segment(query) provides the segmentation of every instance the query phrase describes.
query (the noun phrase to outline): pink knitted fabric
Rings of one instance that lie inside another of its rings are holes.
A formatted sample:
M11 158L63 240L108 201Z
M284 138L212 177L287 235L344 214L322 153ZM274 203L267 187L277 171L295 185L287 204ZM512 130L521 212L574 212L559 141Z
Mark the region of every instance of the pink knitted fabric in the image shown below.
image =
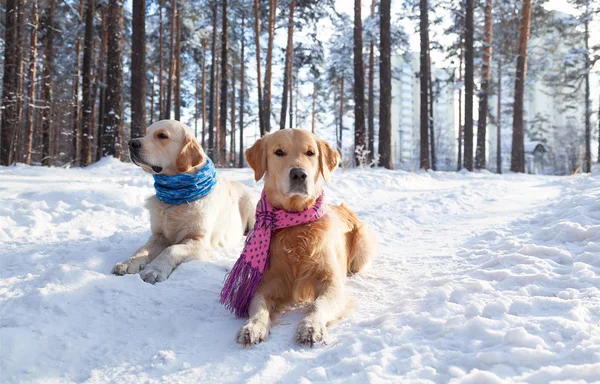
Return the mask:
M263 191L256 210L256 222L254 227L248 235L242 252L238 260L228 275L221 293L220 302L239 317L247 316L250 303L262 278L265 269L269 261L271 239L276 229L289 227L316 221L326 213L327 205L323 202L324 198L323 194L318 198L314 206L302 212L290 212L280 209L273 208L267 200Z

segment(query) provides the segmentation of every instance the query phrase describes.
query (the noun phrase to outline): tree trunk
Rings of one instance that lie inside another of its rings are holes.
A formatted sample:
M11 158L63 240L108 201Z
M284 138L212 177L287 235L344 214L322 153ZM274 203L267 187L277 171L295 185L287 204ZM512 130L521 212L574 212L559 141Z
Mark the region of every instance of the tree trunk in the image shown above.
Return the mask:
M159 72L158 76L159 88L159 120L164 119L164 104L163 75L164 71L163 58L163 37L164 33L163 18L163 0L159 0Z
M238 165L239 168L243 168L244 164L244 124L245 82L245 16L246 15L242 14L241 25L241 34L240 75L240 91L239 98L240 102L239 117L239 135L240 137L239 142ZM235 93L235 87L234 90Z
M228 162L230 167L235 167L235 145L236 141L235 126L235 109L236 105L235 100L236 100L235 96L236 78L235 65L232 64L231 73L231 88L232 90L231 94L230 117L230 143L229 158Z
M266 65L265 76L264 96L263 100L264 116L263 121L266 132L270 132L271 106L271 94L272 72L273 45L276 16L277 0L270 0L270 2L268 32L268 41Z
M103 131L103 152L104 156L113 156L119 158L122 156L123 128L122 118L123 110L123 77L122 58L123 36L123 6L121 0L110 0L108 8L108 34L107 51L106 90L105 113Z
M599 96L599 101L598 118L598 130L599 134L598 139L599 146L598 147L598 163L600 163L600 98Z
M83 139L82 134L80 116L79 89L79 79L81 75L81 64L80 60L81 46L81 38L80 33L78 33L75 45L75 69L73 75L72 100L72 108L71 115L72 131L71 136L72 140L71 149L71 160L73 165L77 166L81 164L80 154L81 155ZM84 0L80 0L79 7L79 18L80 28L82 24L84 16Z
M339 129L337 141L337 149L341 156L342 154L343 156L343 147L342 149L343 143L342 141L343 137L343 130L344 98L344 76L343 74L341 78L340 95L339 118Z
M216 115L215 106L215 87L216 65L216 58L217 54L216 49L217 25L217 7L216 2L213 2L212 7L213 29L211 47L211 69L209 85L209 102L208 135L208 155L214 162L215 134L215 119Z
M257 84L257 89L258 93L257 97L258 101L258 106L259 128L261 137L265 135L266 131L264 121L263 91L262 88L261 65L260 52L260 23L259 4L259 0L254 0L254 22L255 36L256 58Z
M363 60L362 22L361 7L361 0L355 0L354 3L354 52L354 110L355 118L354 141L354 151L361 146L363 151L366 150L365 139L365 117L364 113L365 99L364 71ZM356 165L360 165L360 155L355 152L354 155Z
M53 43L54 27L54 22L55 0L49 0L46 11L42 23L45 29L44 54L44 58L42 76L41 94L42 110L42 165L49 166L52 164L51 151L50 144L52 124L52 97L53 77L54 55Z
M22 160L22 145L23 135L20 128L23 118L24 92L24 71L23 67L24 63L24 46L25 46L23 38L25 33L24 26L24 0L18 0L17 27L17 54L16 58L17 74L17 125L15 128L15 136L13 140L13 145L14 155L11 160L17 162Z
M371 38L369 49L369 63L368 84L369 88L368 95L368 128L367 126L368 134L367 132L368 140L368 152L369 150L368 159L370 164L374 158L374 85L374 74L375 70L374 59L374 42ZM374 19L375 15L375 0L372 0L371 7L371 18Z
M17 34L17 13L18 9L17 0L7 0L6 3L4 44L5 44L2 100L1 140L0 151L0 165L10 165L12 148L14 137L18 123L17 96L18 91L17 64L18 47ZM53 0L48 8L52 8L53 14ZM46 26L46 30L51 30Z
M176 37L176 47L175 62L176 68L175 75L176 79L174 84L175 88L174 113L174 119L180 121L181 119L181 69L182 64L181 55L181 12L178 10L176 14L176 26L177 30Z
M215 94L216 98L215 103L215 122L214 155L215 153L214 163L218 165L220 162L219 155L220 157L220 149L219 144L221 143L220 138L220 129L219 125L220 115L219 110L220 112L220 61L221 60L217 59L216 68Z
M585 42L585 72L584 76L585 84L585 146L584 161L582 171L589 174L591 171L592 158L591 149L591 115L590 82L589 74L591 69L589 50L589 16L585 21L585 36L584 34ZM586 2L586 14L589 15L589 2Z
M391 4L391 0L381 0L380 7L380 82L379 125L379 145L380 165L391 170L393 166L391 138L391 98L391 37L390 32Z
M173 74L175 67L175 42L176 28L177 0L173 0L172 3L171 24L170 37L169 60L169 68L167 82L167 91L165 114L165 119L170 119L171 115L173 83Z
M461 38L460 46L459 71L459 83L461 84L459 89L458 108L458 120L459 124L458 137L458 148L457 171L461 171L463 163L462 156L463 132L464 127L462 120L462 96L463 94L462 89L463 71L462 73L463 61L463 48L462 35Z
M101 29L102 33L100 47L100 51L97 68L97 80L93 88L92 92L95 93L95 91L98 87L96 84L100 84L105 85L106 75L106 56L108 41L108 30L107 26L108 18L108 11L106 6L102 6L102 22ZM104 146L103 141L103 132L106 104L106 87L101 85L99 94L98 111L98 124L96 128L97 134L97 139L95 140L96 146L96 160L101 159L104 155L103 150ZM96 97L92 97L93 102Z
M153 67L152 72L151 94L150 97L150 109L149 122L150 126L154 121L155 107L154 101L155 95L155 75L154 70L155 72L155 67Z
M492 50L493 26L492 14L493 8L493 0L486 0L484 7L485 18L484 27L484 32L483 57L481 73L482 78L481 85L481 89L479 95L479 111L475 169L486 169L486 139L489 85L491 74Z
M132 7L132 35L131 58L131 135L132 138L142 137L145 133L146 123L146 56L145 52L146 48L145 20L146 0L133 0Z
M420 0L420 169L430 169L429 136L428 131L429 125L428 102L428 81L429 77L428 70L428 51L429 43L428 30L429 26L428 15L428 0Z
M93 130L92 109L95 101L92 97L92 88L94 45L94 24L95 4L95 0L87 0L87 4L85 12L85 25L84 46L82 76L82 101L81 130L82 134L80 158L81 165L89 165L91 162Z
M30 38L30 50L29 73L29 77L30 81L28 90L29 100L25 121L26 125L25 130L26 135L25 152L25 163L30 166L31 160L33 143L35 99L35 87L37 63L37 34L39 21L38 10L38 0L33 0L32 9L31 21L30 23L32 27Z
M221 56L221 80L220 89L219 142L219 164L223 167L227 166L227 160L226 153L227 149L226 145L227 123L228 78L228 0L221 0L222 6L222 23Z
M315 131L315 106L316 102L317 86L316 80L314 81L313 82L313 86L312 103L311 122L311 131L314 135Z
M519 41L515 81L514 103L513 114L513 131L511 161L511 171L525 173L524 139L524 85L526 80L527 62L527 45L529 38L531 14L531 0L523 0L519 30Z
M194 137L197 138L198 134L198 130L199 108L199 87L200 87L198 74L196 74L195 79L195 92L194 96L195 100L194 107ZM197 50L195 54L196 56L197 54Z
M206 125L206 114L207 106L206 108L207 103L206 96L206 47L207 43L206 39L203 39L202 44L203 51L202 56L202 80L201 84L202 100L202 136L201 143L203 148L205 147Z
M473 171L473 104L474 82L474 48L473 44L474 38L473 15L474 11L474 0L466 0L466 13L465 36L465 114L464 137L464 166L468 171Z
M286 121L288 97L288 88L291 96L292 91L290 85L292 73L292 63L293 41L294 13L294 9L296 4L296 0L291 0L290 4L288 22L287 41L284 70L283 83L282 102L281 106L280 129L285 129L286 125ZM291 101L290 103L290 108L292 108Z
M502 109L501 110L502 104L501 100L502 96L502 62L500 59L498 62L498 74L497 111L497 156L496 160L497 172L498 174L502 174L502 154L501 139Z
M294 78L295 78L293 70L293 49L292 52L292 58L291 60L292 64L290 69L289 84L289 129L293 128L293 113L295 108L294 107L293 101L294 85Z
M431 169L436 172L437 169L436 165L437 163L436 159L435 142L435 136L434 113L434 97L432 79L430 45L429 43L427 53L428 72L428 76L427 83L428 81L429 98L429 127L431 159Z

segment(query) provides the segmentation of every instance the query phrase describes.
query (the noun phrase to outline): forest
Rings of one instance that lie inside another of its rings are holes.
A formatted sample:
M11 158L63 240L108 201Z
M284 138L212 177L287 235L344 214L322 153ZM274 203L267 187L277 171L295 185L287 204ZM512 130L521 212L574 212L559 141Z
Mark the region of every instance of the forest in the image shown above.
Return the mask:
M570 149L570 171L590 172L593 162L600 160L600 104L596 114L592 89L599 84L594 67L600 57L599 43L595 39L600 2L591 0L568 0L574 14L561 16L545 8L545 1L519 0L353 0L201 0L2 0L1 31L2 99L0 165L19 163L50 166L87 166L109 155L128 161L126 141L143 135L147 126L160 119L178 119L191 126L205 150L219 167L244 167L243 151L257 138L273 130L294 127L308 129L335 142L346 166L377 165L390 169L400 166L392 148L398 141L392 121L396 98L394 82L400 76L397 63L415 57L416 69L409 71L417 86L414 153L420 169L439 169L450 146L456 170L493 169L502 173L502 155L510 155L510 171L526 172L526 142L540 140L548 145L548 139ZM534 80L552 91L556 110L576 111L575 119L567 126L553 125L550 118L528 112L528 93ZM452 122L451 137L441 144L435 113L441 92L451 89L451 107L459 117ZM434 76L433 65L441 66L450 76ZM563 52L546 54L559 42L567 47ZM418 51L411 48L411 40L418 41ZM495 135L492 160L490 136ZM510 134L510 143L501 142L506 133ZM407 29L416 26L414 34Z

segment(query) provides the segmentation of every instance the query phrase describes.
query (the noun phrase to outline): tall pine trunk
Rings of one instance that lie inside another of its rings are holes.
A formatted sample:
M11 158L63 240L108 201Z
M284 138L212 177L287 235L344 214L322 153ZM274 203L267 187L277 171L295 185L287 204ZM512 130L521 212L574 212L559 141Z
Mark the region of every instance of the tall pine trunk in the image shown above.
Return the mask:
M18 0L17 27L17 60L16 64L17 68L17 124L13 141L13 156L11 160L17 162L23 160L22 154L23 140L22 124L23 118L24 94L25 94L24 85L24 55L25 51L24 36L25 32L24 28L25 20L24 10L25 12L24 0Z
M380 165L388 169L392 169L393 163L391 148L391 87L391 38L390 29L391 7L391 0L381 0L380 7L380 82L379 125L379 145Z
M471 172L473 168L473 120L474 66L474 29L473 24L474 0L466 0L465 47L465 113L464 136L464 167Z
M32 27L30 38L29 82L28 99L28 106L25 121L25 163L30 166L31 163L33 142L34 122L35 94L35 88L37 64L37 34L39 21L38 10L38 0L32 0L31 21L30 23Z
M94 123L92 119L92 111L95 101L92 97L92 88L94 45L94 24L95 4L95 0L87 0L87 4L85 12L85 25L84 46L82 76L82 103L81 126L82 136L80 158L82 165L89 165L91 162L93 130Z
M155 101L154 103L155 97L155 67L153 67L152 70L152 80L151 84L150 103L150 107L149 122L150 126L154 121L155 109Z
M369 45L369 63L368 84L369 88L368 95L368 104L367 108L368 116L367 132L368 152L369 150L368 159L370 164L374 158L374 88L374 74L375 70L374 61L374 42L372 38ZM371 7L371 18L374 19L375 15L375 0L372 0Z
M72 110L71 115L72 131L71 136L72 140L71 149L71 160L73 165L80 165L82 161L80 157L83 137L82 135L80 116L79 87L79 81L81 74L81 62L80 60L82 39L80 33L78 33L75 45L75 69L73 75L72 100ZM80 28L83 23L84 13L84 0L80 0L79 7L79 11Z
M41 94L42 114L42 165L49 166L52 164L52 160L50 144L53 115L52 104L53 73L54 63L54 49L53 45L54 25L55 0L49 0L45 14L42 22L45 31L44 46L44 56L42 76Z
M159 88L159 95L158 99L159 107L159 120L164 119L164 101L163 78L164 71L163 56L163 38L164 34L163 13L163 0L159 0L159 63L159 72L158 76Z
M245 16L246 15L242 14L241 25L241 42L240 65L240 73L239 114L239 144L238 163L238 167L241 168L244 166L244 124L245 90Z
M459 124L458 135L458 152L457 167L457 171L461 171L463 164L462 156L463 144L463 130L464 128L462 118L463 109L462 108L462 99L463 93L462 89L463 73L463 46L462 35L461 37L459 59L459 82L460 84L458 102L458 120Z
M343 156L343 126L344 104L344 81L345 79L343 73L341 79L340 91L340 95L339 118L339 128L337 142L337 149L339 153Z
M145 52L146 48L145 20L146 0L133 0L132 7L132 36L131 61L131 137L136 138L144 135L146 126L146 67L145 60L146 56Z
M527 46L529 38L531 14L531 0L522 0L521 16L519 30L518 51L515 80L515 85L513 115L513 131L511 161L511 171L525 173L524 138L524 87L526 79L527 63Z
M431 60L431 48L429 43L428 45L427 57L428 69L428 79L427 79L429 94L429 136L430 134L429 142L430 140L431 169L436 172L437 169L437 165L435 145L435 136L434 113L434 97L432 77Z
M18 7L17 0L7 0L6 3L4 45L5 43L2 100L2 118L0 131L1 135L0 146L0 165L10 165L13 142L18 123L18 114L17 99L18 95L17 60L18 51L17 30L17 15ZM53 11L53 2L52 4L52 13Z
M293 42L294 13L294 9L296 4L296 0L291 0L290 4L288 20L288 31L284 70L281 111L280 124L280 129L285 129L287 112L288 94L288 89L291 95L293 91L290 86L292 73L292 64ZM290 108L292 108L291 101L290 103Z
M172 0L171 19L170 41L169 56L169 63L167 83L167 91L165 113L165 119L170 119L171 117L173 82L173 74L175 67L175 46L176 24L177 4L177 0Z
M206 113L207 109L206 90L206 47L207 43L206 39L203 39L202 44L202 79L201 83L202 103L202 128L201 126L202 136L201 143L203 148L205 147L206 125Z
M270 2L268 32L268 40L266 64L265 75L264 96L263 100L264 116L263 121L266 132L270 132L271 106L272 102L271 98L272 78L273 45L276 16L277 0L270 0Z
M502 149L501 142L502 138L501 136L502 114L502 66L502 62L500 59L498 62L498 81L497 104L497 134L496 132L497 140L497 146L496 150L497 154L496 161L497 173L502 175Z
M264 120L263 92L262 87L261 66L260 39L260 21L259 4L259 0L254 0L254 23L255 37L256 59L257 83L257 91L258 106L259 128L261 138L266 132Z
M108 40L108 29L107 25L108 21L108 10L106 6L102 6L102 17L100 50L97 68L97 79L92 90L93 95L98 88L100 88L98 104L98 112L97 117L98 123L96 128L97 134L97 139L95 140L96 148L96 160L102 159L103 155L103 132L106 104L106 87L104 86L98 87L98 84L105 85L106 79L106 59ZM91 100L95 100L95 96L94 94Z
M293 102L294 86L294 78L295 78L293 70L293 48L292 50L292 57L291 62L292 64L290 69L289 82L289 129L293 128L293 120L294 106Z
M211 69L209 85L209 107L208 130L208 155L214 162L215 158L214 147L215 149L215 121L216 117L215 104L215 87L216 65L216 58L217 54L216 49L217 27L217 5L215 0L212 5L212 16L213 26L211 48Z
M475 168L480 169L486 168L486 137L488 104L489 84L491 76L492 50L493 26L492 12L493 10L493 0L486 0L484 7L485 18L484 27L484 34L483 57L481 73L482 78L481 85L481 89L479 95L479 112Z
M428 30L429 26L428 13L428 0L420 0L420 169L430 169L429 139L428 128L429 128L428 99L428 81L429 77L428 72L428 51L429 43Z
M236 98L235 94L236 80L236 76L235 65L232 64L231 73L231 94L230 117L230 142L229 157L228 161L230 167L235 167L235 152L236 136L235 129L236 131L235 122L235 118Z
M108 30L107 53L106 84L106 90L105 113L102 139L103 153L106 156L122 157L123 143L123 124L122 120L123 110L123 72L122 68L123 26L123 4L121 0L110 0L108 7Z
M592 157L591 150L591 115L590 82L590 73L591 67L589 51L589 17L587 17L584 24L585 28L585 33L584 37L585 41L585 72L584 76L585 84L585 148L583 168L583 172L587 173L591 172ZM586 2L586 15L589 15L589 2Z
M316 80L314 81L313 82L313 86L312 103L311 122L311 131L314 135L315 131L315 110L316 100L317 88L317 84Z
M181 120L181 72L182 68L181 51L181 12L178 8L176 15L176 26L177 30L176 37L176 42L175 65L176 65L175 76L176 80L174 85L175 89L174 112L174 120Z
M223 167L227 166L226 147L227 120L228 80L228 0L221 0L222 6L222 24L221 47L221 69L220 73L221 79L220 87L219 128L219 139L218 143L219 153L219 164Z
M356 165L360 165L360 158L361 154L356 154L356 149L360 147L364 150L366 149L365 142L365 117L364 113L365 99L364 73L363 58L362 24L361 5L361 0L354 0L354 34L353 38L354 42L354 108L355 121L354 138L355 161Z

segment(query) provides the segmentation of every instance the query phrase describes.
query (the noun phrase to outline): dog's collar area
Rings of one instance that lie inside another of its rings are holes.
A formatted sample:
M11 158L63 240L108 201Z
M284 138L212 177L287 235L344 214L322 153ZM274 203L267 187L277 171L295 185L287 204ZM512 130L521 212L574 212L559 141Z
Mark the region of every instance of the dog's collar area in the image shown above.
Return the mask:
M208 158L206 164L194 174L181 174L170 176L155 174L153 175L154 181L154 186L157 198L163 202L174 205L196 201L208 195L215 188L217 181L216 171L213 162ZM162 172L162 168L158 167Z

